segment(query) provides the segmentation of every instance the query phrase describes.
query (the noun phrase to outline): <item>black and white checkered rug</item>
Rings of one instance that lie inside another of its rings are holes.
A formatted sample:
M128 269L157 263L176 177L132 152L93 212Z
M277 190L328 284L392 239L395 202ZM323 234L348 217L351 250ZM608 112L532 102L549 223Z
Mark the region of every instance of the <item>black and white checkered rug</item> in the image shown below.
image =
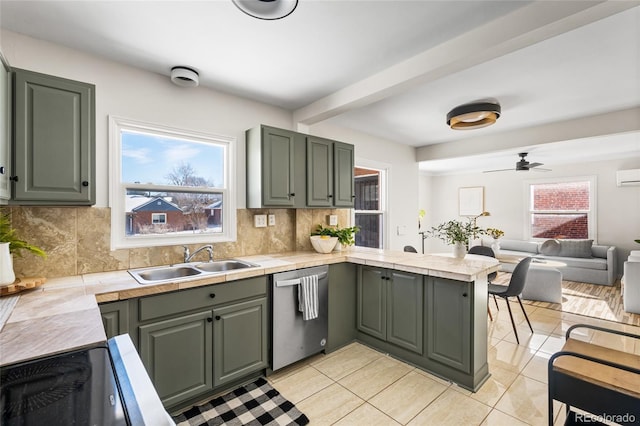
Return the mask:
M305 425L309 423L309 419L296 408L294 404L287 400L264 379L261 378L254 382L239 388L220 397L215 398L205 404L194 407L173 418L177 426L214 426L223 425L234 426L249 425L253 426L264 425L274 426L289 425Z

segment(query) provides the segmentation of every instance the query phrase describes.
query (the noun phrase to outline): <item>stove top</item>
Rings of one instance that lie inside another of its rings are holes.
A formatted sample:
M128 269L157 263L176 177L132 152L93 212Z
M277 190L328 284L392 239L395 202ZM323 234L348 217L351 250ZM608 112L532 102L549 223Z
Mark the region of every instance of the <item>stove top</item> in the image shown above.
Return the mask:
M97 347L84 350L72 352L0 368L0 424L8 426L55 425L128 425L127 420L113 371L107 347Z

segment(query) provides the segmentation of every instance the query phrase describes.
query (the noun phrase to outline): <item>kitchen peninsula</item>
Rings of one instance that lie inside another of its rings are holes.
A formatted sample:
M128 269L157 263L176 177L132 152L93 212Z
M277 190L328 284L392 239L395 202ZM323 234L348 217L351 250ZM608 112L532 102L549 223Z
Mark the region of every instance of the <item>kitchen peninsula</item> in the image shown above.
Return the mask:
M304 252L238 257L259 267L224 273L201 279L182 280L163 284L143 285L136 282L126 270L51 279L41 288L22 294L0 333L0 366L93 345L107 340L99 304L139 300L169 292L187 292L200 287L233 282L301 268L324 265L339 269L339 274L330 272L329 305L330 318L328 352L348 343L347 339L355 339L448 379L470 390L477 390L489 376L487 361L487 275L498 269L498 263L493 259L471 256L461 259L437 255L424 255L385 250L353 248L328 254ZM382 298L371 305L371 294ZM404 309L405 303L413 304L411 308ZM411 338L406 338L407 329L411 331ZM375 331L374 322L382 327ZM134 343L137 337L130 329Z

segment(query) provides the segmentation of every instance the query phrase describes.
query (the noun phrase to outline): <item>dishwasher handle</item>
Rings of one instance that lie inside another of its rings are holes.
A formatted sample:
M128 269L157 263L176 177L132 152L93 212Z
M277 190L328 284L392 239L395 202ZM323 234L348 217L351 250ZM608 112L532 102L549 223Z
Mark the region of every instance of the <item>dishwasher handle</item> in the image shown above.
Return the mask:
M276 287L282 287L293 286L297 285L301 283L301 279L299 278L295 278L297 279L283 280L276 280ZM328 273L324 272L321 272L323 273L318 274L318 280L320 280L326 277Z

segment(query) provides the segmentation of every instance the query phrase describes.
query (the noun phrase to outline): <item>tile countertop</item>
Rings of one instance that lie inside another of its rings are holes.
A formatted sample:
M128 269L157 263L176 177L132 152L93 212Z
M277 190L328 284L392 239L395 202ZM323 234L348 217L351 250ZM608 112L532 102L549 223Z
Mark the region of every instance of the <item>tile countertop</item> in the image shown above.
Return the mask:
M106 338L98 304L235 280L296 269L335 263L348 262L388 268L427 275L465 281L473 281L478 277L498 270L498 260L480 256L469 255L464 259L456 259L448 255L419 254L396 251L360 248L354 247L341 252L326 254L311 252L293 252L271 255L236 257L259 265L259 267L233 271L201 279L192 279L175 283L144 285L138 284L127 271L117 271L49 279L41 288L21 293L19 299L0 332L0 366L72 350L105 342Z

